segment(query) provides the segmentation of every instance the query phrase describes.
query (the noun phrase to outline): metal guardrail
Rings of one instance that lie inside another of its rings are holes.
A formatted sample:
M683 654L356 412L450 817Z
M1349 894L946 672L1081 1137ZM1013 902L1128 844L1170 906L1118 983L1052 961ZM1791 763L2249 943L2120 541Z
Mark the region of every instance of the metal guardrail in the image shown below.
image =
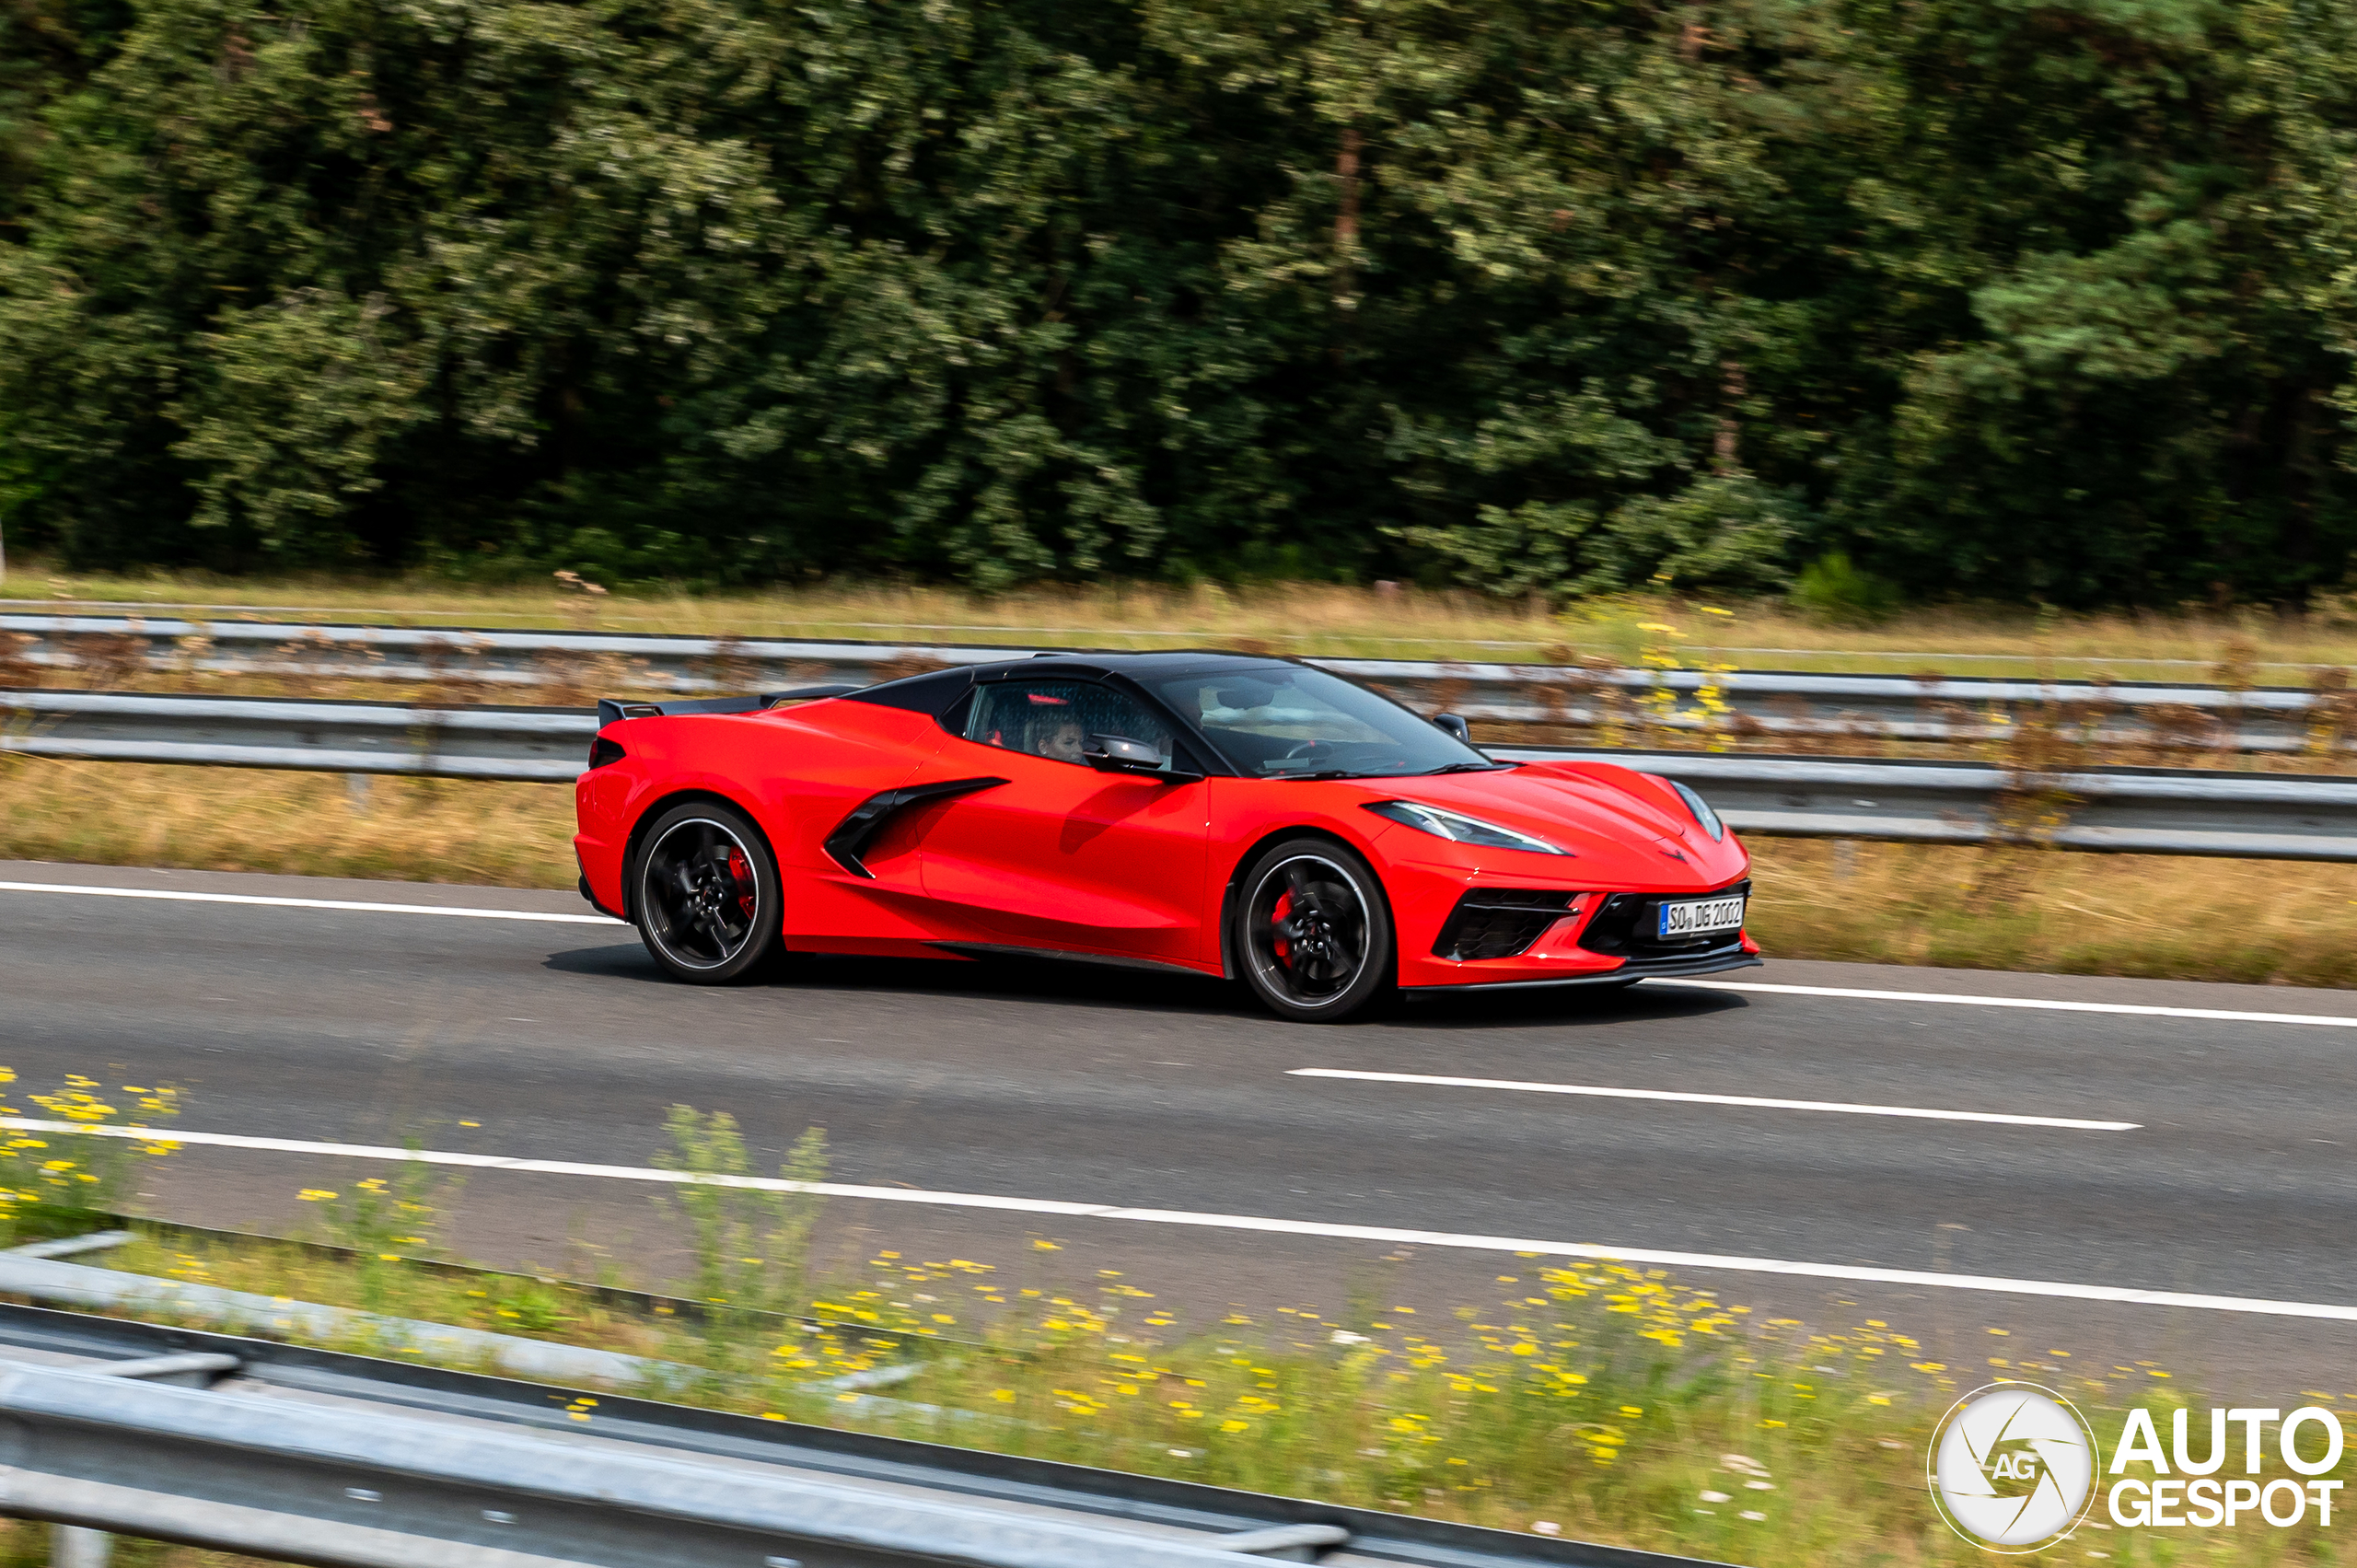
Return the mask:
M1950 743L2005 739L2031 714L2091 742L2265 753L2348 749L2341 729L2357 727L2357 709L2346 709L2339 693L2280 688L2231 689L2199 685L2076 682L1765 671L1631 670L1318 658L1318 664L1427 709L1448 708L1486 723L1720 732L1736 738L1851 738Z
M0 692L0 751L72 760L173 763L525 782L569 782L580 772L598 724L593 710L479 706L433 708L385 703L35 691Z
M2073 850L2343 862L2357 861L2357 778L2119 767L2026 775L1982 764L1629 749L1585 749L1492 746L1490 754L1510 760L1580 759L1618 762L1679 779L1703 793L1736 830L1752 834L1942 843L2023 842ZM477 707L437 709L362 703L39 691L0 693L0 752L65 758L536 782L568 782L579 773L598 723L590 710Z
M153 1311L184 1323L228 1324L325 1341L361 1341L392 1353L436 1356L521 1376L610 1382L643 1380L683 1370L676 1366L625 1353L237 1291L189 1280L167 1279L67 1261L66 1258L114 1249L136 1239L130 1230L115 1230L0 1250L0 1293L47 1305L100 1311Z
M0 1307L1 1513L333 1568L1242 1568L1272 1562L1318 1562L1331 1568L1697 1568L1692 1560L720 1412L600 1390L591 1393L245 1339L29 1307Z
M2013 842L2078 851L2338 862L2357 862L2357 778L2120 768L2027 776L1981 765L1659 751L1574 751L1502 747L1484 749L1500 759L1549 760L1571 756L1627 765L1677 779L1701 793L1737 830L1767 837L1803 837L1955 844Z
M1318 657L1311 661L1428 708L1446 706L1482 723L1715 728L1764 737L1865 737L1919 741L1980 740L2006 736L2023 714L2061 714L2079 734L2107 742L2271 753L2357 745L2357 703L2343 690L1796 673L1641 669ZM13 614L0 616L0 645L22 644L9 658L23 670L154 670L419 682L457 680L520 690L594 679L610 689L693 693L838 680L867 682L896 673L1027 656L1042 647L714 638L642 634Z

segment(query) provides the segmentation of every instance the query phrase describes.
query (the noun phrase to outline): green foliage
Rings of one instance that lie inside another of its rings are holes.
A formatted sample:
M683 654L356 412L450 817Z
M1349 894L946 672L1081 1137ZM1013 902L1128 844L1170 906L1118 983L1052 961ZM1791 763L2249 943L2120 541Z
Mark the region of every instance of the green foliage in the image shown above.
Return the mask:
M463 1184L463 1177L451 1176L419 1159L401 1162L390 1178L356 1179L345 1191L306 1189L297 1195L304 1201L319 1204L319 1229L328 1244L348 1249L355 1260L360 1305L373 1311L389 1307L393 1268L408 1258L434 1259L442 1251L437 1234ZM421 1146L413 1136L403 1143L413 1156Z
M1566 0L1257 0L1061 6L1028 0L825 1L787 10L740 0L0 0L0 527L74 562L417 565L485 575L572 567L608 580L762 581L825 572L900 573L996 587L1039 577L1411 576L1515 594L1607 591L1666 575L1684 587L1777 587L1799 561L1853 552L1910 593L2087 602L2299 598L2345 578L2357 536L2346 466L2357 401L2357 13L2326 0L1718 1L1673 9Z
M145 1129L178 1115L178 1089L125 1086L118 1097L89 1077L69 1073L54 1093L28 1093L30 1110L0 1104L0 1115L51 1121L74 1131L15 1129L0 1132L0 1240L19 1232L73 1234L90 1227L90 1217L115 1214L134 1193L144 1162L173 1153L178 1146L160 1130L137 1137L108 1136L94 1130L111 1125ZM17 1083L15 1071L0 1067L0 1085Z
M1819 557L1804 569L1793 589L1792 598L1814 618L1833 625L1867 626L1889 618L1898 608L1898 594L1892 584L1854 565L1846 552L1833 551Z
M813 1193L760 1190L737 1183L754 1175L737 1125L727 1112L703 1114L686 1105L673 1105L665 1120L672 1148L655 1156L657 1167L680 1173L684 1179L664 1200L686 1219L695 1268L691 1289L697 1300L714 1306L786 1314L802 1310L811 1232L823 1199ZM826 1180L827 1157L824 1130L812 1126L798 1137L780 1175L787 1181L816 1184Z

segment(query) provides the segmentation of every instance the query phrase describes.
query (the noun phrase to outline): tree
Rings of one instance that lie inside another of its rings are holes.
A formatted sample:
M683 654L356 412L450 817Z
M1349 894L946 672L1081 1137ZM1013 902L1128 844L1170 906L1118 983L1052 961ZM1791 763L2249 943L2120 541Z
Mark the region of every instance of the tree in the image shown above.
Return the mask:
M2352 21L2323 0L2068 0L1994 7L1950 0L1717 0L1669 9L1563 0L1140 0L1133 6L728 0L294 0L265 11L223 0L0 0L0 516L75 559L401 564L714 580L890 571L996 584L1110 574L1422 576L1514 593L1592 591L1655 577L1758 589L1834 551L1911 591L2077 601L2296 597L2349 569L2351 289Z

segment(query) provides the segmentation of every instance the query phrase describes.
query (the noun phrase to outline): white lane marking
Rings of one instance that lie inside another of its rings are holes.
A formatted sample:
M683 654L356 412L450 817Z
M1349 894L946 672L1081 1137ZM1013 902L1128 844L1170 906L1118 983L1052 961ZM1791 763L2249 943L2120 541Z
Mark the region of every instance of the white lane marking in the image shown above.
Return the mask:
M1451 1076L1331 1069L1289 1069L1288 1075L1320 1078L1766 1109L1923 1119L2119 1132L2142 1126L2131 1122L1820 1101Z
M1740 992L1838 998L1940 1004L1963 1005L2325 1027L2357 1028L2357 1016L2226 1010L1846 988L1727 981L1696 979L1665 979L1652 983Z
M1982 996L1957 994L1682 979L1649 982L1737 992L2151 1016L2357 1028L2357 1016L2346 1016ZM72 895L368 912L435 915L539 923L616 925L625 923L602 914L528 912L383 902L324 900L0 880L0 892Z
M54 894L369 912L428 915L544 923L613 925L623 923L602 914L509 911L463 907L293 898L7 881L0 881L0 891Z
M2069 1283L1922 1272L1469 1234L896 1188L734 1176L694 1176L670 1170L459 1153L11 1118L0 1118L0 1127L24 1131L120 1137L185 1145L203 1145L673 1184L699 1181L732 1188L958 1208L1457 1249L1542 1257L1562 1257L2126 1304L2357 1322L2357 1306L2203 1295Z

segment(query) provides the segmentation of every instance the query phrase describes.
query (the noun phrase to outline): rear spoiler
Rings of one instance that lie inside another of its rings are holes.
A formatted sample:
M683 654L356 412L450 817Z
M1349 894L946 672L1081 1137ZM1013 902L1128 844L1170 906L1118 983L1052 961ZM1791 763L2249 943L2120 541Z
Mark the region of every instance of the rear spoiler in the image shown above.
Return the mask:
M754 713L794 703L840 696L865 689L856 682L809 686L745 696L679 701L651 702L599 699L597 705L599 729L622 719L697 714L730 714Z

